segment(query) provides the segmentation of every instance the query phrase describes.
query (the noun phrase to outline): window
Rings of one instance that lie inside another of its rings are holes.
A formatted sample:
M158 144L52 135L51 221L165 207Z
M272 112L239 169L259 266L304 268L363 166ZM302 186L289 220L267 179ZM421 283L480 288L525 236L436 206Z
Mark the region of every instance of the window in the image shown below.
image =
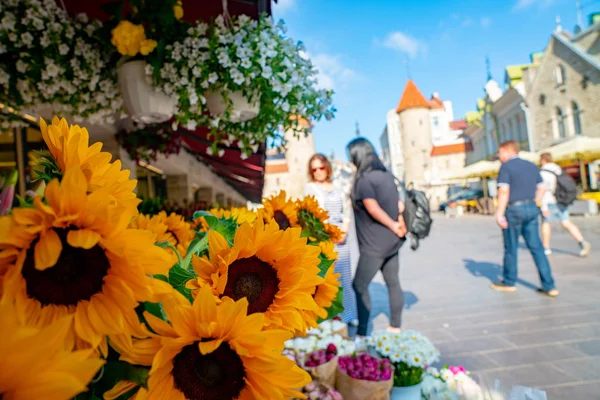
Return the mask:
M563 85L566 81L566 71L564 66L560 64L556 66L555 72L555 76L557 85Z
M514 131L513 121L509 119L508 124L508 140L518 140L518 138L515 138Z
M581 111L577 103L573 101L571 105L572 107L574 129L574 131L576 135L581 135L582 133L581 120Z
M433 124L433 126L437 128L439 125L439 116L438 118L437 116L432 118Z
M506 137L506 128L505 124L502 124L500 127L500 139L501 141L505 141Z
M565 120L564 115L560 107L556 107L556 115L558 130L558 137L561 138L566 138Z
M412 147L416 147L416 143L413 139L413 141L411 141L411 145Z

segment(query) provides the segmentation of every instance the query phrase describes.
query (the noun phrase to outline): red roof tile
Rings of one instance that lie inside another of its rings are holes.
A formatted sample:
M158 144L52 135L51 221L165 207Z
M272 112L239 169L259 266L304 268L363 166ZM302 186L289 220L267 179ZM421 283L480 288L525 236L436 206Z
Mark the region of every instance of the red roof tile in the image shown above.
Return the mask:
M406 85L400 102L397 107L396 111L398 113L411 108L430 108L430 104L416 86L412 80L408 80Z
M435 109L445 109L445 107L442 101L439 97L435 96L432 96L429 102L430 106L430 108Z
M266 174L273 173L280 173L287 172L289 171L287 163L281 163L277 164L266 164L265 168L265 172Z
M452 121L449 123L451 131L452 130L465 130L468 126L468 125L467 121L463 119L464 120L460 120Z
M437 156L447 155L454 154L469 152L473 150L471 142L464 142L462 143L458 143L446 145L436 146L432 147L431 155L432 157Z

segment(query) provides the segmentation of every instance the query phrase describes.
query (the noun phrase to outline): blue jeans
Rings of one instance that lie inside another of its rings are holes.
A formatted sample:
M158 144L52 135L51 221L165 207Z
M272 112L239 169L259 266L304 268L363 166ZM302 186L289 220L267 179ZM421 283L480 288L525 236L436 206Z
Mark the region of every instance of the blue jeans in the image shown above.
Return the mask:
M505 216L508 223L508 228L503 230L504 242L504 257L503 280L504 284L511 286L516 285L518 266L517 267L519 237L522 235L532 255L539 273L543 290L548 291L555 288L555 286L547 256L545 255L539 232L539 220L540 212L538 208L535 204L509 206L506 211Z

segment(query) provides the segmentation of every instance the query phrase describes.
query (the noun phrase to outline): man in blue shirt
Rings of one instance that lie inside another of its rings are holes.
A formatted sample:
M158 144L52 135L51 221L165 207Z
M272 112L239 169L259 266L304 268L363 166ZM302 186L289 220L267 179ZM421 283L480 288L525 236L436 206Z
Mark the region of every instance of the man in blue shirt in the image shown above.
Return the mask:
M499 226L503 229L504 245L503 281L491 285L494 290L512 292L516 291L518 247L519 238L522 234L533 257L540 276L542 288L538 291L552 297L556 297L559 293L555 286L548 260L543 247L539 233L539 220L540 212L539 205L546 189L539 171L536 165L518 157L519 147L517 142L509 141L501 145L499 151L499 157L502 164L498 178L498 205L496 213L496 219Z

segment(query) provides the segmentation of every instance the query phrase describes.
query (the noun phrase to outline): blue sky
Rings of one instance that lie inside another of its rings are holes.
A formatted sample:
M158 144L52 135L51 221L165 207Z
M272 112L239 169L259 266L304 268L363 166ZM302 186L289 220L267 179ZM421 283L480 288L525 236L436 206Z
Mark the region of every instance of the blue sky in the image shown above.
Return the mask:
M554 26L556 15L560 16L564 28L571 31L577 22L576 0L465 0L461 1L353 0L280 0L274 11L274 17L285 19L290 37L304 42L314 63L320 71L320 85L334 89L336 93L333 99L338 110L335 120L318 122L313 130L318 151L329 154L334 150L336 158L345 159L345 144L354 137L355 121L359 122L362 135L370 139L379 147L379 138L385 125L386 113L397 105L407 79L407 61L412 79L427 98L434 92L438 92L443 100L452 100L456 120L473 109L477 98L482 96L486 75L485 56L489 56L493 78L503 85L504 69L507 65L529 63L529 53L544 50ZM582 0L585 22L589 13L600 8L600 1Z

